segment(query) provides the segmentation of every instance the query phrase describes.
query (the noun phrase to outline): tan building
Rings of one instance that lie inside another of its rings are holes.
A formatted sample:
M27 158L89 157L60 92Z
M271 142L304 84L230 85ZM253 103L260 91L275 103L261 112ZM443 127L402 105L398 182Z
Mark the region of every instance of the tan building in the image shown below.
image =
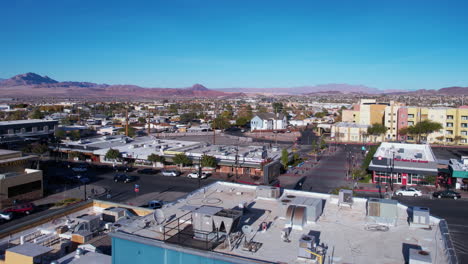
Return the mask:
M365 143L371 141L371 138L367 136L367 130L370 125L363 125L354 123L344 122L340 122L335 124L331 128L331 136L335 141L340 142L360 142Z
M20 151L0 150L0 208L4 208L13 205L13 200L26 201L34 200L43 197L43 175L41 170L25 169L36 156L23 156Z

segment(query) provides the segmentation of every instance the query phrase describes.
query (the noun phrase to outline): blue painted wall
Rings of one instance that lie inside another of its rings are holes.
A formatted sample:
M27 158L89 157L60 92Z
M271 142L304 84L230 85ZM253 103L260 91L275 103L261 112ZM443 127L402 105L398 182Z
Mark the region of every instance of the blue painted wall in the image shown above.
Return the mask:
M156 247L113 237L112 240L112 263L115 264L234 264L231 262L221 261L185 253L173 250Z

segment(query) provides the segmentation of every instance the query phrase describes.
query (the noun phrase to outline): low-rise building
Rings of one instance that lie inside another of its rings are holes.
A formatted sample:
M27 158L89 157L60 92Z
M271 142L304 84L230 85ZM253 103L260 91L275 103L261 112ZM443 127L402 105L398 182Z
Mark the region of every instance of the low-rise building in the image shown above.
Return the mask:
M269 186L256 186L222 182L217 182L189 194L185 197L164 206L151 215L143 216L123 224L110 233L112 240L112 258L114 264L135 263L143 264L158 263L166 264L193 263L241 264L254 263L326 263L350 263L372 264L385 263L456 263L449 261L453 253L447 246L450 242L450 234L446 232L447 224L441 219L431 216L428 208L414 208L414 213L410 214L410 209L394 200L382 199L368 199L352 197L352 193L343 191L339 196L295 190L283 190ZM412 262L416 260L425 262Z
M371 141L371 137L367 136L367 130L370 125L368 125L346 122L339 122L331 125L331 137L339 142L357 142L366 143Z
M26 138L35 137L44 137L53 134L58 125L58 121L52 120L31 119L29 120L0 121L0 142L20 141Z
M280 113L275 114L273 113L258 113L251 119L250 126L251 124L251 129L252 131L263 130L279 130L286 129L288 125L287 117L284 114Z
M437 177L438 173L438 162L430 146L423 144L413 144L395 143L383 142L376 151L368 168L373 174L372 182L377 183L390 184L392 181L394 184L409 185L426 184L427 182L426 177L431 176Z
M15 201L28 201L37 199L43 197L43 175L41 170L27 169L30 162L38 157L31 155L24 157L20 151L0 150L0 208L4 208L13 205Z

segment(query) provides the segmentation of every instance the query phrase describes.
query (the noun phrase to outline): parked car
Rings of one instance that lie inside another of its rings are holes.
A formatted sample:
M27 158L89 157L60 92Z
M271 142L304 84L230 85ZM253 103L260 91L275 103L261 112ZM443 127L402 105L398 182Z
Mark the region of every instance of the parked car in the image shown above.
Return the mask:
M2 211L4 212L0 212L0 222L7 221L9 221L13 219L13 214L12 212L8 212Z
M175 177L180 175L181 173L179 171L171 170L165 170L160 173L164 176L170 176Z
M85 172L87 171L87 167L81 166L77 166L79 167L74 167L71 169L75 172Z
M137 171L137 173L142 174L157 174L158 172L159 171L154 169L148 168L143 168L145 169L141 169Z
M209 175L209 173L203 172L202 171L201 177L199 177L199 173L197 172L193 172L191 173L190 173L186 176L189 178L199 178L203 179L208 177Z
M25 214L29 215L31 213L35 210L35 205L32 203L25 203L27 204L23 204L11 207L4 210L3 212L10 212L14 214Z
M164 203L161 201L157 200L153 200L148 202L148 206L147 207L151 209L158 209L162 208L162 207Z
M124 174L116 174L114 177L114 182L122 182L127 183L135 181L137 178L135 176L131 176Z
M412 187L408 188L402 188L394 193L396 194L394 195L403 196L411 196L415 197L422 196L422 192L421 191L416 189Z
M441 198L448 198L457 199L461 198L461 194L457 192L450 190L444 190L446 191L442 191L434 192L432 196L440 199Z

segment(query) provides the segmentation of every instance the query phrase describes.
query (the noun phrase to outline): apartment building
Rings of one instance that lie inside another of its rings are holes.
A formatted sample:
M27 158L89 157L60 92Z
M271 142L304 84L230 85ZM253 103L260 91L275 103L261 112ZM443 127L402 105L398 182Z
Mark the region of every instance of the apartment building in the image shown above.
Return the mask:
M424 120L430 120L442 124L443 128L428 135L421 135L421 141L429 143L456 144L468 144L468 106L463 106L458 108L438 107L413 107L409 106L407 107L401 107L398 109L397 120L397 140L404 140L410 142L416 142L417 139L411 135L400 135L398 132L402 128L414 125ZM390 122L390 120L386 118L385 123Z

